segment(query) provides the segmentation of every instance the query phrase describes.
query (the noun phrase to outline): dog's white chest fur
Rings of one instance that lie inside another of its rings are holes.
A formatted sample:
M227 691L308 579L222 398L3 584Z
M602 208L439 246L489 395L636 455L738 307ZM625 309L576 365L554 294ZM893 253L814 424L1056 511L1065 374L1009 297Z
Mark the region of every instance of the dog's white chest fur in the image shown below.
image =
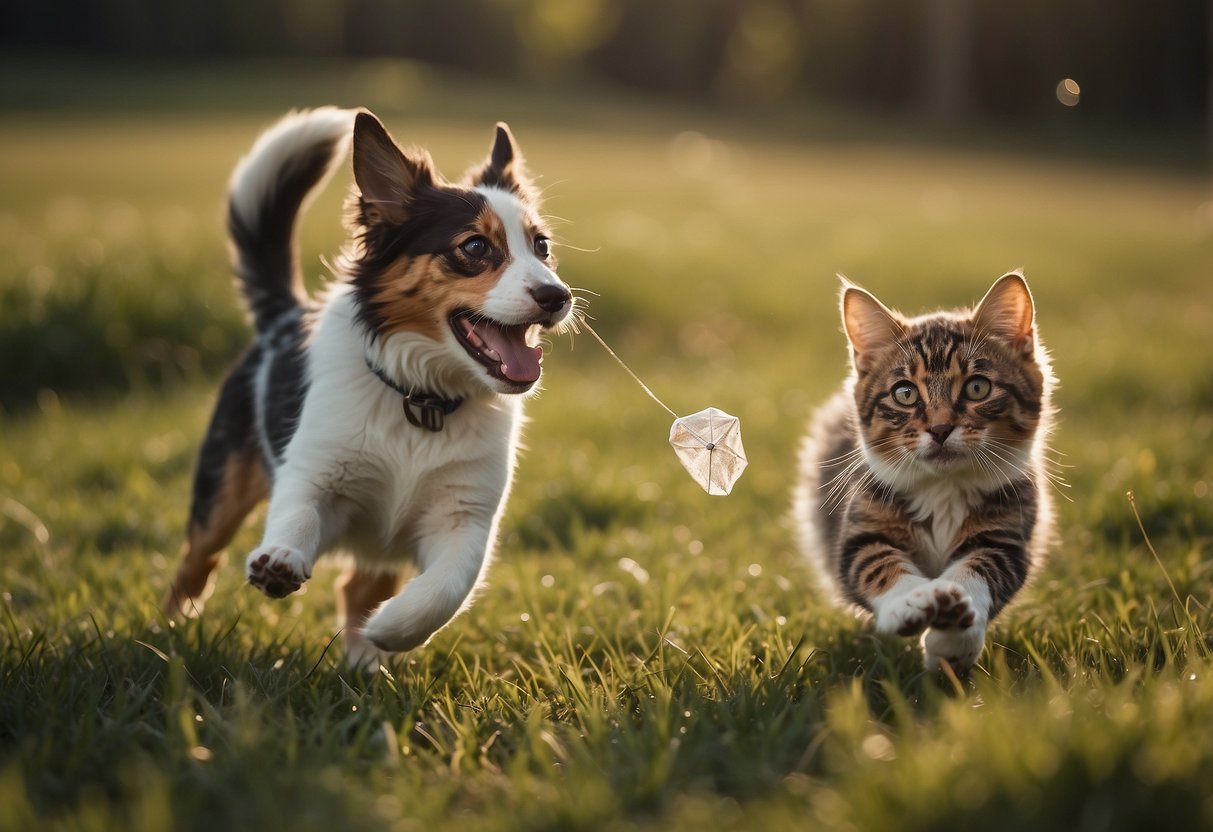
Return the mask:
M420 538L470 516L491 524L504 501L513 469L521 411L519 398L485 394L465 400L456 412L446 417L444 429L436 433L410 424L404 416L402 396L367 371L363 339L357 335L353 301L346 286L338 286L330 296L308 351L309 385L298 427L287 449L275 479L305 480L337 502L344 528L333 544L347 549L360 560L392 564L413 558Z

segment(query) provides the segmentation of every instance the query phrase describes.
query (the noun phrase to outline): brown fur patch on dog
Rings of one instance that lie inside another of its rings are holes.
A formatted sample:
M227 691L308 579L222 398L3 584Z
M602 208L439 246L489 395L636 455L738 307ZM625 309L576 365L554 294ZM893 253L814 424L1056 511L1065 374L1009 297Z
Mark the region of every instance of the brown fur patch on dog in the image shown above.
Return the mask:
M166 615L193 614L198 610L207 593L210 575L219 563L222 550L228 545L249 512L269 494L269 484L261 458L251 453L232 453L225 462L220 485L213 497L204 520L190 522L177 573L162 606Z

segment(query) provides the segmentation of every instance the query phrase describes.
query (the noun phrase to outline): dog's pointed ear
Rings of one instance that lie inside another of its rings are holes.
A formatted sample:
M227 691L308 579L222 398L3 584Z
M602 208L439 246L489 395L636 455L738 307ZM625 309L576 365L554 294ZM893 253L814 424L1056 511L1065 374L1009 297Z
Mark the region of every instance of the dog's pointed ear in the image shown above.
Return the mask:
M360 192L364 213L371 220L378 218L399 221L406 217L405 205L410 195L420 188L433 184L435 176L432 162L428 154L421 152L406 154L395 142L379 120L371 113L364 111L358 114L355 121L353 141L353 159L354 177Z
M531 196L532 186L526 171L524 158L508 125L503 122L498 122L495 129L494 143L484 164L474 171L470 179L473 185L499 188L517 193L521 196Z

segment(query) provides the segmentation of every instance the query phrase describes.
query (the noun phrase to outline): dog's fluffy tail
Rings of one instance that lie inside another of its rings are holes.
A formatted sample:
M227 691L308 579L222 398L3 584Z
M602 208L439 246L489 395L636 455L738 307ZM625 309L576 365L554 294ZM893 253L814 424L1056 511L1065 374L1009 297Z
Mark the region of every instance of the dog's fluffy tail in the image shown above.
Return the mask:
M232 266L239 278L258 331L263 331L276 317L298 306L305 299L295 239L296 221L312 194L326 181L346 155L356 111L327 107L290 113L260 135L247 155L236 166L229 181L228 226Z

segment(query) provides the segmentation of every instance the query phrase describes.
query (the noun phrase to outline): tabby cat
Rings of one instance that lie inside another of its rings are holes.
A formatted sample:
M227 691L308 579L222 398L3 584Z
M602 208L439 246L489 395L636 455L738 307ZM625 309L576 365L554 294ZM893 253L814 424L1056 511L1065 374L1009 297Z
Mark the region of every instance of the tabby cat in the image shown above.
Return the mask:
M1044 454L1052 417L1050 394L1053 381L1048 358L1035 333L1033 297L1021 272L1012 272L997 280L976 308L907 318L886 307L867 291L847 283L842 290L841 312L850 347L852 371L842 390L817 412L802 448L795 511L803 548L813 557L824 582L839 599L870 612L878 633L922 637L925 665L933 670L946 660L954 670L967 671L978 661L989 622L1012 600L1039 562L1051 533L1052 519Z

